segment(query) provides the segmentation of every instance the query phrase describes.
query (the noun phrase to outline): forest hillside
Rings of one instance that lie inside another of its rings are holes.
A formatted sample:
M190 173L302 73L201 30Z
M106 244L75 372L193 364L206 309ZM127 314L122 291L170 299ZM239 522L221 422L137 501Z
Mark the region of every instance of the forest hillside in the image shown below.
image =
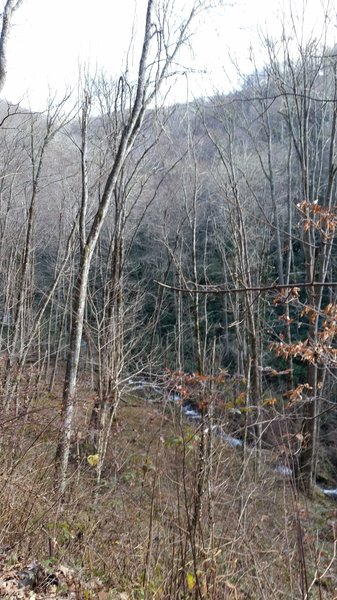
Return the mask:
M159 89L165 85L201 3L197 3L176 29L167 28L167 14L154 10L154 2L149 0L136 79L126 72L117 80L84 78L75 106L66 94L62 100L51 99L44 113L2 101L0 105L0 456L0 592L2 598L165 599L336 598L337 418L336 414L337 318L336 286L337 50L314 38L304 43L294 32L275 42L265 38L266 64L243 79L237 90L172 106L160 101ZM4 27L13 10L22 3L8 0L2 18ZM0 48L0 91L6 73Z

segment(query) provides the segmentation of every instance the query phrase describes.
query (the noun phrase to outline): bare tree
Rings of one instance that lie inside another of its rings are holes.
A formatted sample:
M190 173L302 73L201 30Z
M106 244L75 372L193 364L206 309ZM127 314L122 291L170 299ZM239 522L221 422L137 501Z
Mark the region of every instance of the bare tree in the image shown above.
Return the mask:
M286 136L283 142L288 145L291 169L289 182L293 204L297 206L297 214L299 218L299 228L293 232L300 241L303 259L302 272L307 283L322 282L327 283L331 274L331 264L334 235L328 218L324 228L318 226L320 211L334 212L336 208L336 112L334 108L337 96L337 66L335 52L328 49L325 29L321 40L309 39L305 44L297 35L284 34L282 44L266 39L266 44L269 54L268 76L272 81L273 95L281 100L280 110L286 127ZM298 477L299 483L306 492L310 494L315 477L318 445L318 432L321 392L325 369L310 361L307 368L307 395L302 410L303 423L301 432L304 440L299 456ZM323 286L310 286L305 289L305 303L313 312L308 324L308 340L314 347L318 343L320 315L327 301L324 297ZM293 51L292 41L296 39L296 58Z
M79 360L90 266L103 224L104 224L122 167L138 135L146 110L157 95L160 87L167 77L179 50L187 39L191 23L196 15L203 7L203 3L199 1L193 4L191 9L172 35L170 28L169 17L172 5L148 0L146 10L144 34L139 62L137 83L134 87L128 82L126 76L120 78L116 91L116 99L115 106L121 117L121 126L115 155L96 211L82 246L73 302L73 318L64 387L62 419L62 439L58 447L59 467L59 480L61 493L65 492L71 437L78 366Z
M2 14L2 22L0 38L0 94L4 86L7 73L7 47L11 28L13 21L14 14L19 8L23 4L24 0L7 0L4 7Z

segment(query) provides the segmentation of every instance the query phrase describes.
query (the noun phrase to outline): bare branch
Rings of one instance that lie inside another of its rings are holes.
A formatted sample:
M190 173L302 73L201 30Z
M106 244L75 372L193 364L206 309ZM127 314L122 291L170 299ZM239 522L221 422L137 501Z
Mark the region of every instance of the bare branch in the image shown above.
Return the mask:
M278 291L286 289L290 290L296 290L296 288L308 288L312 287L316 288L323 287L332 287L337 286L337 282L303 282L284 284L272 284L268 286L245 287L237 288L222 288L218 286L199 286L192 288L182 288L165 284L156 280L153 282L162 287L172 291L190 294L215 294L222 295L242 293L255 292L261 293L269 291Z

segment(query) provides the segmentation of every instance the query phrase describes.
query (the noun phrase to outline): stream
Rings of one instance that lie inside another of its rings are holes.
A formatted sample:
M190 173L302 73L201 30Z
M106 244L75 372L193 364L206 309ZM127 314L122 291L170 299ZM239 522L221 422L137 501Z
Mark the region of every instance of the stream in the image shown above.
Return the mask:
M213 425L212 429L217 436L231 447L234 448L240 448L244 445L241 439L233 437L225 433L219 425ZM201 420L201 415L199 411L189 403L182 404L182 412L189 421L197 422ZM274 472L284 477L291 477L293 473L291 469L285 465L280 464L274 467ZM328 497L337 501L337 488L330 489L319 486L321 485L316 484L319 490ZM181 397L177 394L170 394L169 399L173 402L181 402Z
M197 423L201 421L201 414L191 403L187 402L181 403L182 401L181 395L175 392L171 392L168 397L169 401L176 404L180 404L182 412L186 419L192 422ZM163 397L164 390L144 379L136 380L129 380L129 391L133 391L140 390L145 391L151 389L151 391ZM239 438L231 436L225 433L220 425L213 425L212 429L217 437L218 437L232 448L238 449L243 447L243 441ZM287 466L283 464L275 465L274 472L286 478L290 478L293 474L292 470ZM323 494L332 499L337 501L337 488L329 489L316 484L318 488Z

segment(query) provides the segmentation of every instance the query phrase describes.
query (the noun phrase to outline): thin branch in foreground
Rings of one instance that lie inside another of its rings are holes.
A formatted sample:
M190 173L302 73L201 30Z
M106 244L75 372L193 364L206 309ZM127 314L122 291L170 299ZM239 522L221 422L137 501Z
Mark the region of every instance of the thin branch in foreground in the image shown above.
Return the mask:
M161 287L177 292L192 294L231 294L253 292L261 293L271 291L279 291L287 289L296 293L302 288L319 287L330 287L337 286L337 282L300 282L285 284L271 284L268 286L244 287L238 288L222 288L219 286L196 286L193 288L184 288L173 286L154 280L154 282Z

